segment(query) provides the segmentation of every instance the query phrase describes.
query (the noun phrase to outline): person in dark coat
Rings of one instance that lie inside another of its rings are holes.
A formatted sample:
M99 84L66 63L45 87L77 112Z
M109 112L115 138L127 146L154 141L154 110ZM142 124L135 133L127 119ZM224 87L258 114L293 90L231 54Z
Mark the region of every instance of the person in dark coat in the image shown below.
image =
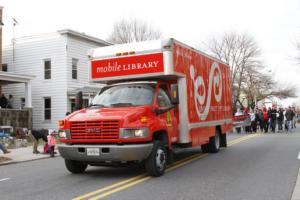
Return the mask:
M259 108L258 115L257 119L259 123L260 131L263 132L264 126L264 120L263 111L260 109Z
M0 94L0 107L2 108L6 108L7 106L8 101L4 94Z
M270 111L270 124L271 130L274 134L275 133L276 125L277 111L275 106L274 105Z
M32 130L31 133L32 134L34 143L33 148L33 153L36 154L41 153L38 150L38 141L41 139L45 142L47 143L48 142L47 138L47 134L46 131L38 130Z
M282 126L284 118L284 112L282 108L279 108L277 120L278 126L278 131L282 131L283 130L283 126Z

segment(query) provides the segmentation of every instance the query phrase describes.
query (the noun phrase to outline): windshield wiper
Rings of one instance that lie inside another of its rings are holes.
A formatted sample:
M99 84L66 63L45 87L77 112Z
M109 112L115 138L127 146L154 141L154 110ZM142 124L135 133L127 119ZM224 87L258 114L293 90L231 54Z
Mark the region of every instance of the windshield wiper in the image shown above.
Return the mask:
M106 107L102 104L90 104L89 107Z
M116 104L112 104L109 106L114 107L121 107L132 106L132 103L114 103Z

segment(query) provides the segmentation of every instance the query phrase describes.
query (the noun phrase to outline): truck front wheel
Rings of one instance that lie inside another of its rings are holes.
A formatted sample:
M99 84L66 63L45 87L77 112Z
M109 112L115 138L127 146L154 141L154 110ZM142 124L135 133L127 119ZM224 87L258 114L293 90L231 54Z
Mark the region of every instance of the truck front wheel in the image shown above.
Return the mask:
M147 171L149 175L157 177L163 175L166 168L167 158L167 151L165 147L161 141L159 141L155 140L153 143L153 148L151 153L147 159L146 160L145 165L146 171Z
M72 173L82 173L86 170L87 166L88 165L82 162L70 160L65 159L65 164L67 169Z

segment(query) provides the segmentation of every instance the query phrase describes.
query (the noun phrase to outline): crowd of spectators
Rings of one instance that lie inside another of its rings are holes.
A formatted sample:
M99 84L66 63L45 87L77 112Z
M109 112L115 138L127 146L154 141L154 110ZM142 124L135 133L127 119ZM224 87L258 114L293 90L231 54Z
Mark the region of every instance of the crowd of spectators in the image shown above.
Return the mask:
M239 111L235 114L236 116L241 115L241 113L248 116L247 120L251 121L245 127L245 132L257 132L258 129L262 132L266 133L271 132L271 133L280 132L291 132L296 126L298 119L298 113L297 113L295 108L290 106L284 109L285 108L278 108L277 110L277 107L273 105L273 106L268 108L264 107L261 109L252 110L244 109L243 111Z

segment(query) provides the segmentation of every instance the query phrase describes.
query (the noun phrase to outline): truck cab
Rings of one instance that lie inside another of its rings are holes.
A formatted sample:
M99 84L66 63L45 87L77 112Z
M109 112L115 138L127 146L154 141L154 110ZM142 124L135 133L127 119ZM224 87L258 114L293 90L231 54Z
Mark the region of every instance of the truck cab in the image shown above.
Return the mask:
M59 134L61 139L64 144L59 146L59 150L62 157L66 158L66 166L72 172L81 172L88 164L93 165L102 165L132 162L138 163L145 160L149 163L147 167L153 175L159 175L165 170L170 144L178 141L178 110L176 101L172 102L170 97L171 91L171 83L166 81L140 81L138 82L129 82L113 84L105 86L95 97L88 108L72 113L61 122ZM157 149L154 158L149 158L153 148Z

